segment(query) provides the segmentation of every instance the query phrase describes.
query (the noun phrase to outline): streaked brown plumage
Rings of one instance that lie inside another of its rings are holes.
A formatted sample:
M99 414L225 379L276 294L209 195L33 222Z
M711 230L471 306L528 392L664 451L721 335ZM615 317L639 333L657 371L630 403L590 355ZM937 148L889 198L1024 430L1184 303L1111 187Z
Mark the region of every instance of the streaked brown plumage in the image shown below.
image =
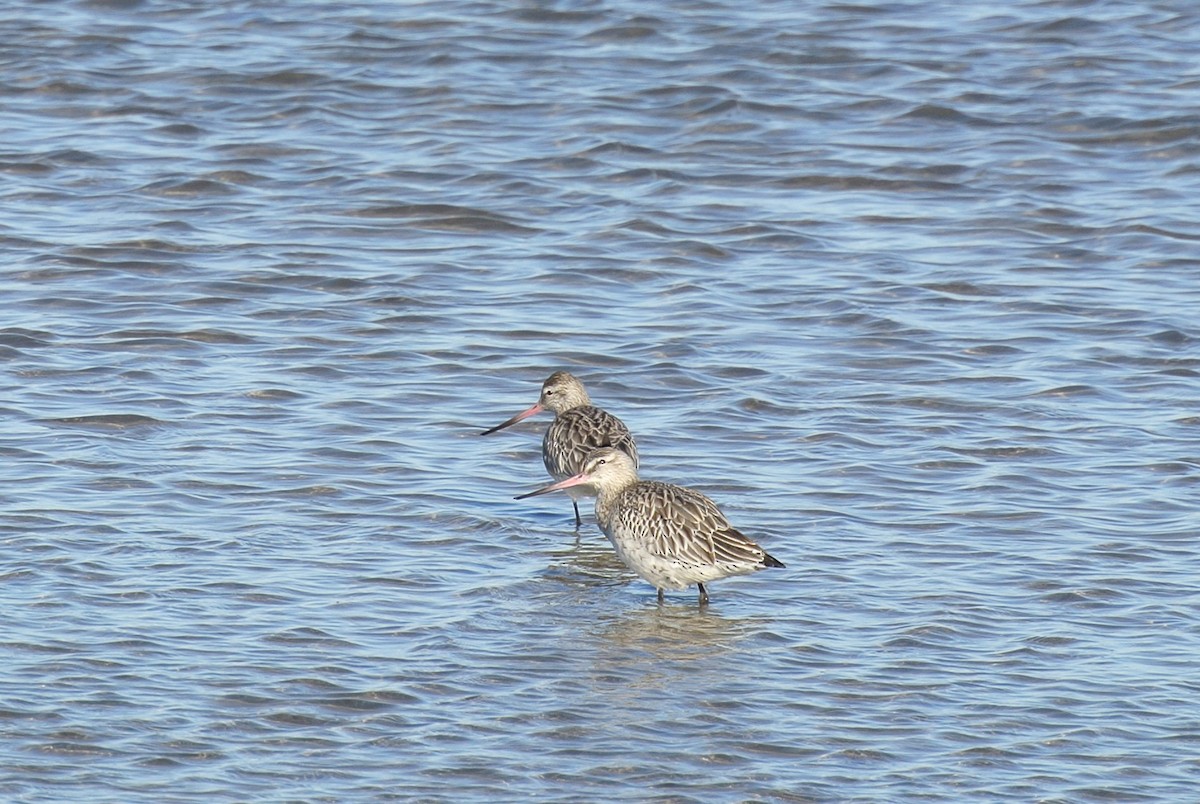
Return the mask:
M710 498L692 489L662 482L638 480L635 463L620 449L602 448L590 453L580 473L517 498L523 498L556 490L587 487L596 493L596 519L621 558L640 577L657 587L660 602L665 589L681 589L695 582L701 604L709 602L705 582L784 565L733 527Z
M555 371L543 383L539 401L528 409L481 434L488 435L545 410L555 412L555 418L544 434L542 445L543 462L548 473L556 480L563 480L580 472L587 457L593 450L602 447L613 447L622 451L631 459L635 468L638 464L637 448L629 429L615 416L593 405L581 381L567 371ZM574 507L577 527L582 524L576 498L589 494L588 490L580 488L569 493Z

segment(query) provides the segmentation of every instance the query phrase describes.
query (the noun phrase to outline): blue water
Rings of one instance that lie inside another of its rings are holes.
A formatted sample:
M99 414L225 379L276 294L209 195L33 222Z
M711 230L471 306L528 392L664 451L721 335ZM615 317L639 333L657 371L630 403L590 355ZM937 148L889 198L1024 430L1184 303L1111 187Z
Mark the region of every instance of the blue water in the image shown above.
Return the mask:
M1191 801L1200 778L1198 538L1200 135L1199 11L1190 3L1022 2L1001 8L934 2L845 4L623 3L194 3L144 2L10 3L4 10L0 178L1 542L0 799L38 801ZM788 568L715 583L705 610L689 590L656 605L654 591L621 565L589 515L577 534L566 498L511 499L542 484L540 417L484 439L477 434L533 403L542 378L568 368L637 435L644 476L698 487Z

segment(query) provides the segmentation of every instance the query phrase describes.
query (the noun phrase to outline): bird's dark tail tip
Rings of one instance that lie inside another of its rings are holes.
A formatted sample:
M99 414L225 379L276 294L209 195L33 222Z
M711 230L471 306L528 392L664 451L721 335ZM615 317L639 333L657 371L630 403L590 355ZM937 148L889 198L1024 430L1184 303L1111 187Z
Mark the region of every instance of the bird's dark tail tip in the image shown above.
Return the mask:
M785 568L784 564L770 555L764 552L764 557L761 564L763 567L772 568Z

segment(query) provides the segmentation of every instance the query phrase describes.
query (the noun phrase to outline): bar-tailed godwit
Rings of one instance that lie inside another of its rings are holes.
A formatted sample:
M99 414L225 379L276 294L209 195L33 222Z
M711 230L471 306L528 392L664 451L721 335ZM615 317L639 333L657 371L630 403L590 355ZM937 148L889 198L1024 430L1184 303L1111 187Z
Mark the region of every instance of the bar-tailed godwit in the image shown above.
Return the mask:
M555 412L555 419L544 434L542 445L543 462L548 473L558 482L580 473L588 454L599 447L613 447L625 453L635 468L638 464L637 448L629 429L615 416L593 405L581 381L567 371L556 371L543 382L539 401L529 408L481 434L488 435L545 410ZM577 500L590 492L581 487L568 492L572 500L577 528L582 525Z
M619 557L639 576L656 587L660 603L665 589L682 589L694 583L698 586L700 604L709 602L705 583L766 568L785 566L733 527L712 501L696 490L662 482L638 479L635 462L620 449L602 448L589 453L579 473L516 498L521 499L561 489L590 487L596 495L595 511L598 524L611 541Z

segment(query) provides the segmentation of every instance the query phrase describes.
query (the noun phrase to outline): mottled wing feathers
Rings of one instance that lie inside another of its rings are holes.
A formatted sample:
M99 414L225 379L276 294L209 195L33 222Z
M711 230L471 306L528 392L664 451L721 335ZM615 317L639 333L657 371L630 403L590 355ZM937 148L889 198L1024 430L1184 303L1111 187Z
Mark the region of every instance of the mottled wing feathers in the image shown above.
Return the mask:
M721 565L754 566L762 563L766 555L761 548L732 527L717 507L708 497L692 489L655 481L640 481L624 491L617 503L614 527L640 543L649 553L693 565Z
M545 467L550 475L561 480L582 471L584 461L588 454L598 448L608 446L623 450L633 461L636 468L638 461L637 449L630 431L617 417L597 407L586 405L570 409L559 415L547 430L543 439L543 456Z

